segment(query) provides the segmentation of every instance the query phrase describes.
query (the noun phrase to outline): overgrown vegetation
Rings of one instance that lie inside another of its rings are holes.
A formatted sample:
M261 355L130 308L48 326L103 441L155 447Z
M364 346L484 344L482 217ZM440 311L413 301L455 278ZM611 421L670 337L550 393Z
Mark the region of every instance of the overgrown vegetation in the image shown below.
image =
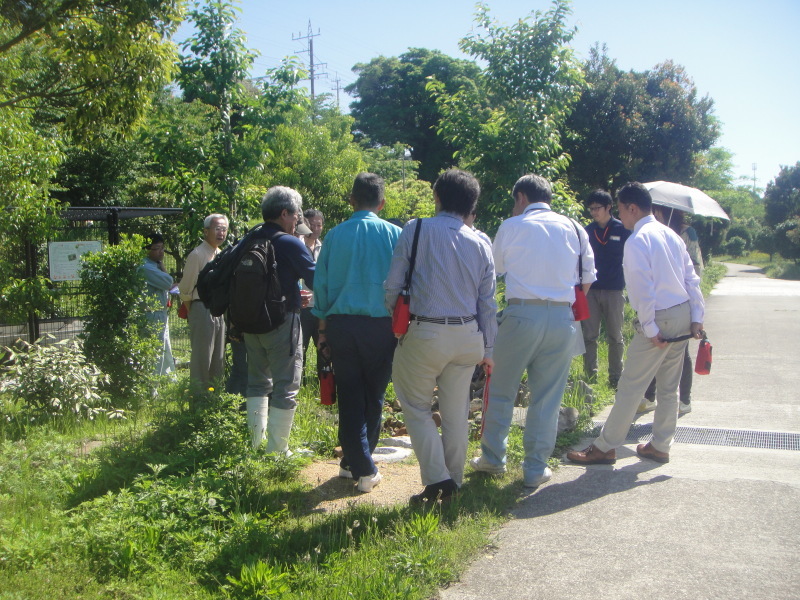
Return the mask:
M462 570L469 555L481 546L515 496L516 484L509 479L493 480L476 476L460 502L419 514L404 506L381 508L362 506L331 515L314 513L308 502L308 486L296 476L308 458L267 456L250 450L238 397L209 391L201 413L186 412L186 388L178 383L164 390L159 403L143 410L138 421L113 422L103 419L64 432L48 426L27 429L24 439L13 440L7 424L0 428L0 597L46 598L58 589L67 597L100 598L117 595L174 598L306 598L312 594L327 598L426 597ZM292 440L292 447L312 446L329 456L330 448L312 423L328 423L326 439L336 429L306 389Z

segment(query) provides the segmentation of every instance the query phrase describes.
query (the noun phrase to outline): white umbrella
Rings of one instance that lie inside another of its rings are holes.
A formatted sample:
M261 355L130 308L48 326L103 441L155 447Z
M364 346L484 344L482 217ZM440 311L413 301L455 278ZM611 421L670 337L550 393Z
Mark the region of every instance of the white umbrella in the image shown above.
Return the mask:
M654 204L697 215L718 218L730 221L729 217L717 202L709 196L698 189L674 183L662 181L656 181L643 184L650 192Z

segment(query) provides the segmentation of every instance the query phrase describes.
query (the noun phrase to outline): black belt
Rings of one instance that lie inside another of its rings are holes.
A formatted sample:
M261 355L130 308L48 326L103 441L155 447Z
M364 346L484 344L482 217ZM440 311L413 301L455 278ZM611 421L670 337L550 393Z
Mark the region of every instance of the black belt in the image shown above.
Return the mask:
M462 325L473 321L477 318L473 315L462 317L440 317L438 318L414 315L410 316L412 321L426 322L431 323L449 325Z

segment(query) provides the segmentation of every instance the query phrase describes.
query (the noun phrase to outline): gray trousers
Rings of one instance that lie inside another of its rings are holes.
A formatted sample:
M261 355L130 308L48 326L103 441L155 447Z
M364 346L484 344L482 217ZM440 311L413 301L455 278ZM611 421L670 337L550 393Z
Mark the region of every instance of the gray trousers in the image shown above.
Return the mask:
M669 452L673 440L678 418L678 389L685 351L689 340L667 344L666 348L658 348L643 334L637 320L635 321L636 332L628 348L627 356L613 406L599 436L594 442L595 447L604 452L618 447L625 441L632 419L651 380L656 376L658 401L654 415L652 444L658 451ZM668 338L679 337L690 332L691 322L689 302L656 312L656 322L663 337Z
M296 397L300 387L302 364L301 328L298 314L290 311L285 322L273 331L262 334L244 333L244 339L247 351L248 365L248 375L247 398L270 396L270 407L286 410L296 409Z
M224 375L225 337L225 326L223 317L213 317L201 301L196 300L191 303L188 318L188 323L191 347L190 378L196 384L201 384L204 388L217 379Z
M623 364L624 346L622 330L624 319L624 308L625 300L622 290L597 290L590 288L587 297L590 313L590 318L581 322L585 347L584 362L584 372L590 376L596 376L598 370L597 359L597 342L600 333L601 321L605 322L606 337L608 344L608 370L609 380L614 383L618 382L622 371Z

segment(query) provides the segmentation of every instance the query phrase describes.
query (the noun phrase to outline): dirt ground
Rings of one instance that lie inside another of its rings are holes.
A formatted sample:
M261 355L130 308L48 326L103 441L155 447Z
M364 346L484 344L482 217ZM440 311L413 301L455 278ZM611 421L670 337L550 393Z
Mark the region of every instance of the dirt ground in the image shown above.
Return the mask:
M375 487L371 493L358 492L354 480L338 478L338 459L314 462L303 469L301 475L313 488L310 493L311 511L327 513L343 510L355 505L367 503L383 506L407 503L411 495L420 493L423 489L417 464L401 463L377 463L378 468L383 478L379 485Z

